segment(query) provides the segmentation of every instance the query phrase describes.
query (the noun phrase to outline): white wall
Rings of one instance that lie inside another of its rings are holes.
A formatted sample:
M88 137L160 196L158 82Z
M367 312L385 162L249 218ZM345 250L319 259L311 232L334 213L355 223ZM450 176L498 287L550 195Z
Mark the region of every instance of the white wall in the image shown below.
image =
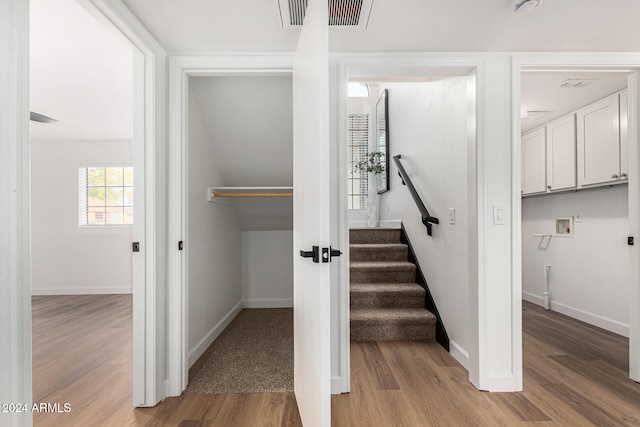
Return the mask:
M385 84L380 89L389 88L389 120L390 128L389 145L392 156L402 154L403 163L425 205L432 215L440 219L440 225L433 225L433 237L428 237L419 212L407 188L401 184L395 164L391 161L390 172L390 191L381 195L380 201L381 221L402 219L451 341L452 353L467 367L469 363L465 355L472 351L470 340L473 333L469 316L469 290L468 218L469 214L467 197L468 189L467 161L468 127L468 105L467 88L470 77L452 79L426 83L407 83ZM448 208L454 208L456 220L454 225L448 223Z
M131 164L131 141L32 141L31 162L32 186L31 191L32 213L32 295L123 293L130 293L132 288L131 245L131 228L126 226L106 227L80 227L78 215L78 167L85 165Z
M293 230L275 230L273 231L242 231L242 299L244 307L256 308L293 307Z
M551 265L549 278L552 310L560 312L625 336L629 334L629 248L625 242L629 230L628 219L628 187L624 185L596 189L524 198L522 202L523 284L523 299L541 305L545 284L543 270L545 264ZM551 237L547 238L534 237L533 233L554 233L554 218L576 215L578 211L582 211L582 222L574 224L574 238Z
M222 182L219 164L225 160L218 155L206 129L202 114L195 101L192 87L189 106L188 201L188 234L185 246L188 263L188 335L189 365L191 366L235 316L241 307L241 236L238 219L232 206L207 202L207 188Z

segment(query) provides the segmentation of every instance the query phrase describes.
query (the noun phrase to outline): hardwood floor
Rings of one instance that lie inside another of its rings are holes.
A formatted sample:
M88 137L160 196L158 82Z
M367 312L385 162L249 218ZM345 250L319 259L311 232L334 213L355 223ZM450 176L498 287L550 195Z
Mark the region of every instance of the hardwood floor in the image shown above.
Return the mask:
M627 379L628 340L624 338L524 302L523 318L524 364L524 391L520 393L485 393L477 391L467 380L467 372L437 344L420 342L368 342L352 343L352 393L332 397L332 426L341 426L626 426L640 425L640 385ZM34 297L34 402L71 402L71 413L34 414L35 426L301 426L293 393L190 395L166 399L154 408L131 408L131 297L114 295L79 297Z
M301 426L294 393L256 393L252 394L184 395L178 398L169 398L152 408L133 408L131 360L132 295L90 295L86 296L38 296L32 298L33 336L33 402L71 404L71 411L67 413L34 413L34 426L100 426L172 426L189 427L212 426Z
M520 393L480 393L467 381L467 372L447 353L435 343L405 342L351 343L352 389L350 394L333 396L333 426L513 426L523 425L568 426L640 426L640 385L628 379L628 340L622 337L553 312L546 312L534 304L523 303L524 391Z

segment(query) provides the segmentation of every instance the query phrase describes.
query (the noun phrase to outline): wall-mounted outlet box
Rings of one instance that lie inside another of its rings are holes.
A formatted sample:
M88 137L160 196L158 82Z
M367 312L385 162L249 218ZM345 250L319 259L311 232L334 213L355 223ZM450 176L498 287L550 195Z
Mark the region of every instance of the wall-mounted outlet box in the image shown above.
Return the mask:
M574 219L572 216L570 217L555 218L555 232L554 236L559 237L573 237L574 223Z

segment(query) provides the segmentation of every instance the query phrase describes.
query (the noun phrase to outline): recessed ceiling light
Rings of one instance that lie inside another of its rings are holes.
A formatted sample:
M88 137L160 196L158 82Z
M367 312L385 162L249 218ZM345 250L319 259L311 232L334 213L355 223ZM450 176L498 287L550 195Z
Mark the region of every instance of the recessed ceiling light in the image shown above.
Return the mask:
M537 8L542 4L543 0L512 0L513 9L517 13L526 13L531 11Z
M580 88L589 85L593 79L565 79L560 85L561 88Z

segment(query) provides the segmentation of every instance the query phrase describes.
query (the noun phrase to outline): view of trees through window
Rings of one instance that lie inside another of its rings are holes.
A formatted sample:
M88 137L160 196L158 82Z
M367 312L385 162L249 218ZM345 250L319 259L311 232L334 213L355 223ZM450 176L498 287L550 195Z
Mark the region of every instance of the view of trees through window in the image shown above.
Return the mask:
M84 216L81 208L81 225L126 225L133 224L133 167L121 166L97 167L91 166L80 169L80 182L81 204L84 198Z

